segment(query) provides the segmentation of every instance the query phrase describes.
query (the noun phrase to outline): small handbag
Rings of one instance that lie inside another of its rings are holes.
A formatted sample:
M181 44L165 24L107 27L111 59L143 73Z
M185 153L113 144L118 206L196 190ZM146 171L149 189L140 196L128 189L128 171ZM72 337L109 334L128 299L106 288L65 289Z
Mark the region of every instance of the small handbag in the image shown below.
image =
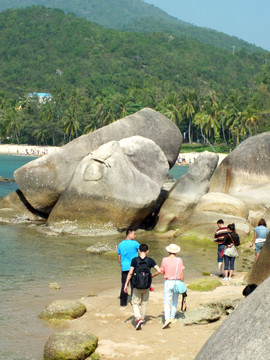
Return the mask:
M231 257L237 257L238 255L237 249L236 248L235 243L231 235L229 233L228 235L230 236L233 246L229 247L226 247L224 253L224 255Z
M231 247L227 247L224 252L224 255L231 257L237 257L238 255L238 253L235 246L234 245Z
M223 257L224 257L224 252L225 248L223 248L220 253L220 256Z
M176 279L179 265L179 257L177 260L177 264L175 276L175 282L173 290L174 293L181 294L185 293L187 291L186 286L183 281L179 280Z

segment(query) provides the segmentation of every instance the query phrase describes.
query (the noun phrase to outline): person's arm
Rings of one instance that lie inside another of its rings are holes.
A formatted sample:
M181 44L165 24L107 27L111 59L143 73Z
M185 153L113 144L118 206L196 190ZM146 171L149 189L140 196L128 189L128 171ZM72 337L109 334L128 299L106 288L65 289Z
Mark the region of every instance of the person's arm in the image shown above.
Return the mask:
M156 277L157 276L162 273L158 265L155 265L154 268L156 271L153 275L152 273L152 278Z
M131 279L133 275L134 269L134 267L130 267L130 269L125 283L124 290L125 293L128 293L128 286Z
M184 281L184 274L183 270L180 274L180 280L183 281Z
M120 254L116 255L118 256L118 261L121 267L121 255Z
M250 248L254 246L255 241L257 237L257 233L255 232L254 232L254 236L252 242L249 246Z

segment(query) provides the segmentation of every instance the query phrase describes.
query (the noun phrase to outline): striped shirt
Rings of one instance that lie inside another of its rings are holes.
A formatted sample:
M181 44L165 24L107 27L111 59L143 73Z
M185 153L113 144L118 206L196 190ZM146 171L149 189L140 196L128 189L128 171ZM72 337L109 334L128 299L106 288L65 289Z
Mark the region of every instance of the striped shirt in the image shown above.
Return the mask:
M224 227L220 228L215 232L214 239L215 242L218 242L218 244L222 244L223 242L223 240L225 236L228 232L228 231L227 227Z

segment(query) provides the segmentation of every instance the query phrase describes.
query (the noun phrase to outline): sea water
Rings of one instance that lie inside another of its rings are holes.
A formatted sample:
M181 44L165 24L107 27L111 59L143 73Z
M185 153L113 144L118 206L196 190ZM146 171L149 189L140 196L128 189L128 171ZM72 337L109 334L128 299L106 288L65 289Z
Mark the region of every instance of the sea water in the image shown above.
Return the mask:
M55 331L38 318L38 314L51 302L58 299L77 299L90 295L94 295L107 289L120 287L120 270L116 257L104 256L99 249L116 250L118 243L124 238L123 234L107 237L83 237L63 235L49 236L42 231L42 225L20 224L15 225L1 224L0 231L0 360L42 360L44 346L49 335ZM185 275L187 279L200 273L216 266L214 250L208 248L202 253L201 248L192 247L187 243L182 243L181 248L181 256L186 267ZM0 159L0 177L12 178L15 169L32 160L33 157L2 155ZM144 232L139 232L137 238L139 242L147 242L151 252L151 256L159 263L166 254L165 247L167 240L161 240ZM17 188L16 183L2 183L0 189L0 197L4 196ZM186 172L188 167L178 166L169 171L176 177ZM56 281L60 286L59 290L51 289L48 284ZM95 250L97 254L86 251L90 247ZM158 277L156 281L163 282L162 277ZM115 302L120 301L116 297Z

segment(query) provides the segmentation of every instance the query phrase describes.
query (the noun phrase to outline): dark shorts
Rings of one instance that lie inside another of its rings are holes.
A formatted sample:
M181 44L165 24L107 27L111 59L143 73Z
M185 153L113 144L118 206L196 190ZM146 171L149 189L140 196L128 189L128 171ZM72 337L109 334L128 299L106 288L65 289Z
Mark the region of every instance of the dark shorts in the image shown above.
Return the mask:
M226 245L220 244L218 245L217 260L219 262L223 262L223 257L220 256L220 253L225 246Z

